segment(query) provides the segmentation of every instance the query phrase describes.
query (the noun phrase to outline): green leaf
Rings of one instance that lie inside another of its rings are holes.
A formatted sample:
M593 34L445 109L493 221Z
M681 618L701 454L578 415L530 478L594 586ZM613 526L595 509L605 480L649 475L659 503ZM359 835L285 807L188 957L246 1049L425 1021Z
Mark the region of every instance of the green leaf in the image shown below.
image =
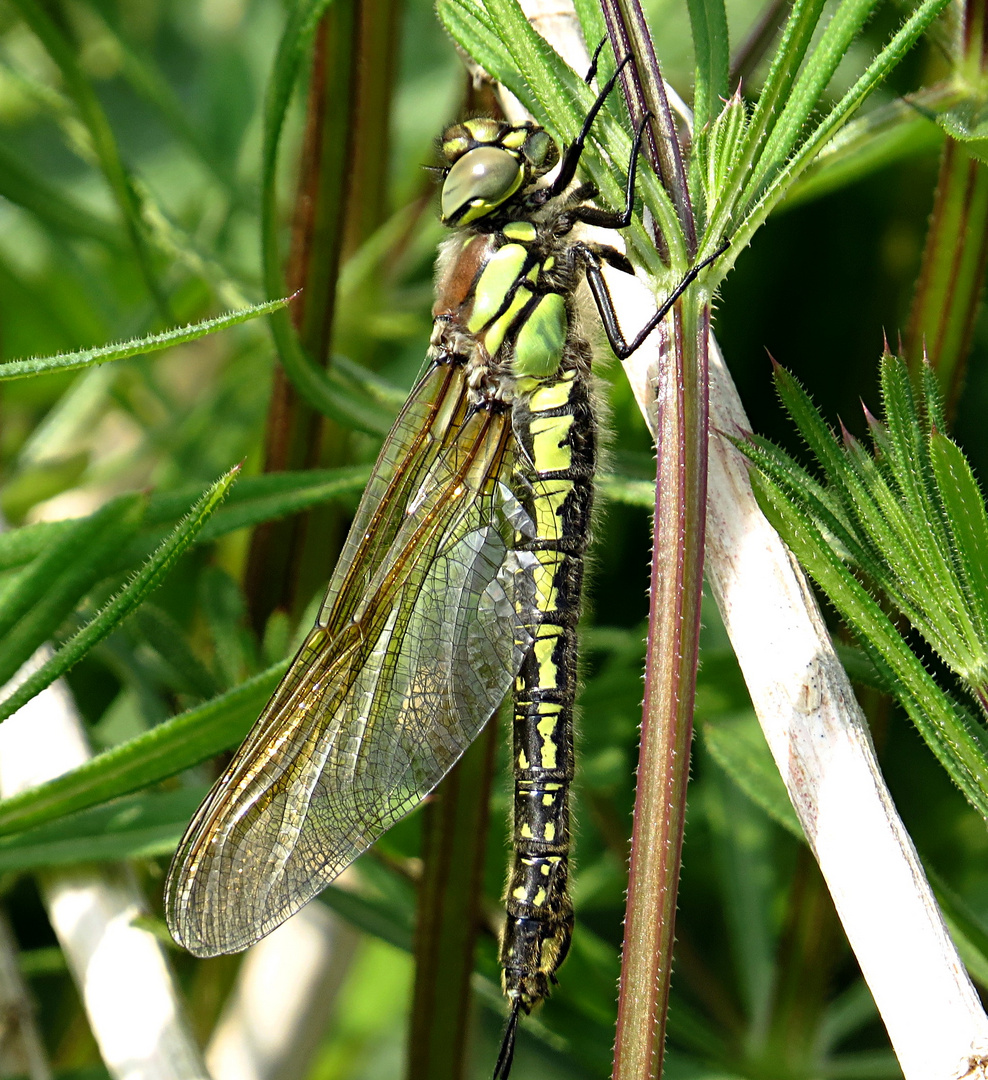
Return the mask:
M201 338L209 334L282 309L289 303L287 298L262 303L186 326L109 345L45 357L37 357L0 363L0 381L24 378L52 371L69 371L139 355L148 354Z
M43 784L0 802L0 836L56 820L67 814L104 803L174 775L239 744L289 666L285 660L248 680L235 689L191 709L145 733L97 756L75 769Z
M865 99L890 73L948 5L950 0L921 0L897 32L852 86L786 160L786 164L753 203L749 202L743 223L733 236L732 248L735 252L746 245L753 233L785 195L794 182L816 157L823 146L844 124ZM727 200L718 209L721 216L713 225L723 233L731 217L736 215L736 208ZM745 199L750 200L753 183L745 175L746 162L743 158L736 173L739 185L743 183L746 189ZM731 257L729 252L723 266L725 272ZM758 128L754 119L751 128Z
M740 94L735 94L726 102L714 121L707 142L707 163L703 177L709 202L714 201L726 186L732 171L744 150L748 121L747 106Z
M370 470L368 464L331 469L264 474L240 479L227 498L195 539L195 543L207 543L237 530L296 513L335 498L360 494L366 485ZM46 551L76 525L78 518L60 521L36 523L0 534L0 572L24 566ZM193 487L171 492L152 494L148 499L144 522L151 534L160 536L160 527L174 522L201 493L201 488ZM134 551L146 553L148 546L143 533ZM133 551L123 551L117 565L128 565Z
M984 737L968 715L940 689L879 606L841 560L804 507L792 504L782 490L761 473L752 473L752 486L761 508L801 563L838 611L883 676L896 690L901 703L938 759L967 798L983 817L988 818L988 758Z
M76 51L60 26L36 0L13 0L14 5L59 69L64 80L66 89L73 99L90 136L97 160L111 190L126 227L139 267L151 294L163 315L167 313L167 305L156 276L146 239L140 204L122 160L114 133L93 86L77 60Z
M237 465L215 483L122 591L101 609L98 614L9 696L0 705L0 719L5 719L67 671L95 645L102 640L156 588L178 559L191 544L205 522L222 500L240 470Z
M208 701L221 690L215 678L198 657L188 641L182 628L170 614L148 601L136 611L134 618L140 633L148 645L155 650L175 677L174 688Z
M967 151L983 163L988 163L988 106L984 101L968 100L938 114L935 119L942 129L955 140L964 144Z
M806 124L817 108L825 90L852 43L864 26L877 4L877 0L843 0L810 53L804 66L786 94L785 102L767 139L756 168L745 184L750 197L756 197L762 187L791 156L793 149L797 146Z
M988 570L984 556L988 549L988 518L982 493L970 465L959 447L948 436L935 432L930 437L930 454L932 466L952 537L954 557L962 578L964 597L976 622L978 639L982 647L982 667L980 678L984 682L986 658L983 653L988 644Z
M688 0L689 11L695 56L694 112L694 130L702 132L721 111L721 104L731 92L728 83L730 63L730 51L727 15L723 0Z
M62 537L76 527L77 519L67 519L53 522L41 522L22 526L0 534L0 572L23 566L39 556L51 545L58 543Z
M233 531L291 515L337 498L362 493L371 472L369 466L359 465L326 470L312 470L305 472L271 473L245 479L238 484L227 504L220 508L203 530L197 542L208 542Z
M170 854L176 846L189 820L207 792L203 786L167 792L145 793L67 816L54 823L30 829L0 838L0 872L22 871L58 865L153 857Z
M50 638L91 587L104 576L136 532L143 515L145 499L137 494L118 497L89 517L73 521L70 529L64 531L4 590L0 610L0 685L5 684L39 647Z

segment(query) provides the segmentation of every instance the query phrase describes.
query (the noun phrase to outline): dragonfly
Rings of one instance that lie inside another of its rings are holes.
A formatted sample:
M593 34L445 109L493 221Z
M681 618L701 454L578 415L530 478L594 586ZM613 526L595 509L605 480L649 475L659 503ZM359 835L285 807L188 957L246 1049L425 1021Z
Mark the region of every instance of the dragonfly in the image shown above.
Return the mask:
M573 717L577 685L577 627L597 460L590 345L576 330L575 290L587 279L612 350L623 360L641 345L711 258L696 265L630 342L621 331L603 273L604 262L630 274L632 265L617 249L573 237L578 224L621 230L632 220L637 163L647 116L637 128L627 173L625 206L619 212L595 207L593 184L573 184L590 130L629 56L598 93L575 140L561 150L538 125L477 118L447 127L442 137L441 219L452 231L439 252L434 321L425 369L385 440L314 625L267 706L192 820L174 855L165 888L165 915L174 940L201 958L242 950L269 933L309 901L435 788L511 692L514 778L513 847L499 955L510 1016L494 1076L507 1076L519 1017L547 997L569 947L574 918L567 882L571 839L569 791L574 772Z

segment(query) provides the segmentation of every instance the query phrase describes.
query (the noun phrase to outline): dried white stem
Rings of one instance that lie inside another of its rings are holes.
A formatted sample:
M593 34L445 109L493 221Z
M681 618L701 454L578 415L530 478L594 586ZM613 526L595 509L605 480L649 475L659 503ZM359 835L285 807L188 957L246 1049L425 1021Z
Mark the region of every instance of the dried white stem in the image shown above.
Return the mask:
M326 1029L358 939L358 933L321 904L309 904L246 953L234 987L207 1050L207 1060L213 1080L292 1080L308 1074L308 1067Z
M804 576L754 501L743 459L721 433L750 429L740 401L715 341L711 338L711 425L706 554L707 576L737 655L759 720L808 840L823 873L849 941L882 1016L906 1080L939 1080L986 1075L988 1020L953 944L911 841L895 809L879 769L867 726Z
M39 876L41 891L52 924L82 997L106 1069L118 1080L204 1080L208 1077L198 1049L184 1022L169 967L161 945L152 934L133 925L134 919L145 913L145 905L132 873L126 866L105 866L45 872ZM0 726L0 795L7 797L73 769L91 756L80 720L66 683L58 681L32 700ZM42 648L17 676L21 681L51 654Z

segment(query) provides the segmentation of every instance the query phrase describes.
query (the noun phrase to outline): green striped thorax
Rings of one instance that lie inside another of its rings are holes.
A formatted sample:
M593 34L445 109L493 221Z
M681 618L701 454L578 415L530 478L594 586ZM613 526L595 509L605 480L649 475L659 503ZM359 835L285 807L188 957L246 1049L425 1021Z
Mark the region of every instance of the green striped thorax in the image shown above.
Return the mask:
M500 377L535 380L551 379L558 374L569 331L568 297L572 290L571 274L560 273L558 257L568 241L554 235L540 179L559 162L559 150L545 131L532 123L515 126L485 118L475 118L445 129L440 148L449 165L442 184L441 209L443 224L463 232L449 249L451 257L445 268L441 258L436 307L437 329L432 343L440 352L451 322L469 335L469 343L458 337L455 347L471 356L476 370L491 374L501 396L509 394L511 384Z

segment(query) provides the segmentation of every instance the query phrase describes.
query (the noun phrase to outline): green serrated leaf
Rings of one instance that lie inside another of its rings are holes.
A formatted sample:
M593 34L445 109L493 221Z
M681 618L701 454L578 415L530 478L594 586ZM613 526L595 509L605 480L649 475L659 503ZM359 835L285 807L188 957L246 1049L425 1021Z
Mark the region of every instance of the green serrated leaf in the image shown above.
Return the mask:
M895 686L899 700L938 759L964 794L982 816L988 818L988 747L984 736L966 713L938 687L878 604L843 563L804 508L791 503L782 490L763 474L753 473L752 488L764 513L851 629L880 672Z
M257 304L220 316L163 332L95 348L43 357L37 357L0 363L0 381L19 379L54 371L70 371L167 349L276 311L287 306L287 298Z
M726 103L714 122L708 140L708 153L706 179L709 201L714 201L724 190L731 174L744 150L748 121L747 105L737 92Z
M3 593L3 606L0 612L0 685L6 683L39 647L49 639L94 584L101 579L138 530L146 501L140 495L124 495L112 501L88 518L79 519L29 565Z
M68 773L0 802L0 836L56 820L67 814L104 803L139 790L202 762L240 743L289 665L283 661L213 700L193 708L141 735L95 757Z
M988 550L988 518L982 493L969 463L957 445L946 435L935 433L930 436L930 455L933 469L953 543L954 559L961 575L964 597L974 620L975 639L982 647L972 671L963 675L976 685L984 686L988 675L988 659L983 648L988 644L988 569L985 564L985 554Z
M86 863L161 856L173 852L190 818L206 793L205 786L162 793L145 793L64 817L56 822L0 838L0 872L20 871L74 863Z
M936 116L936 121L943 130L955 140L964 144L966 150L983 163L988 163L988 106L984 101L968 100L960 103Z
M720 109L720 104L729 94L728 82L730 63L730 50L727 14L723 0L688 0L688 4L695 54L694 115L695 130L704 130Z
M132 612L161 581L184 551L189 547L205 522L223 499L239 472L237 465L217 481L121 592L102 608L96 616L0 704L0 720L5 719L67 671Z

